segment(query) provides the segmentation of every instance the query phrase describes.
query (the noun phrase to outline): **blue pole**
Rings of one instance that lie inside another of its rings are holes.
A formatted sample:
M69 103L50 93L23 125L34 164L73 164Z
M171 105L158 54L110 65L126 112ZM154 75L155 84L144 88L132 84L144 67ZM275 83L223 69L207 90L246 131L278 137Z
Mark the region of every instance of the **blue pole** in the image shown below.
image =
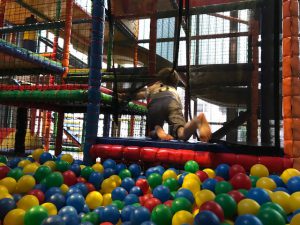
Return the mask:
M103 55L104 28L105 20L105 13L104 0L92 0L92 32L91 43L90 60L89 81L88 100L86 120L86 129L84 149L84 161L87 165L92 163L92 160L90 156L89 151L91 147L95 142L97 136L99 115L100 113L100 96L101 74Z

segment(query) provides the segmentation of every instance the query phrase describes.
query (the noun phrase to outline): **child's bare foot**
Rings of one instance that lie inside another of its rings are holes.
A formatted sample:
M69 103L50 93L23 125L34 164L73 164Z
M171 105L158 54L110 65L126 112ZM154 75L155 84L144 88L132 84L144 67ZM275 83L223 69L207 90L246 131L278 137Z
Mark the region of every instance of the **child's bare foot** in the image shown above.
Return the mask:
M175 138L169 134L166 133L160 126L156 126L155 128L157 136L160 138L158 139L169 141L169 140L173 140Z
M201 113L198 117L199 120L201 121L198 128L199 130L200 136L200 140L204 142L208 142L211 138L211 134L212 135L210 126L203 113Z

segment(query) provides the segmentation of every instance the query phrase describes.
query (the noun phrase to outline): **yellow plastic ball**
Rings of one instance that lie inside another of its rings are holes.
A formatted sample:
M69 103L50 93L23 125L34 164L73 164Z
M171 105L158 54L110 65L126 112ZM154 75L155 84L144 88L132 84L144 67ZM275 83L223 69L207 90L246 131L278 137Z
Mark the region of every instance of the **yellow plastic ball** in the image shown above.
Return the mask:
M33 189L33 188L36 184L36 182L33 176L29 175L25 175L21 177L18 181L16 187L16 191L19 193L26 193Z
M257 214L260 208L260 206L255 200L249 199L243 199L238 203L237 207L238 215L250 214L255 215Z
M295 176L300 176L300 172L297 169L291 168L287 169L280 175L282 176L280 176L284 183L287 183L289 179Z
M164 181L169 178L173 178L177 180L177 175L175 171L171 170L166 170L163 174L162 178L163 180Z
M224 220L224 223L226 223L230 225L234 225L234 222L230 220Z
M90 209L95 209L101 206L102 206L103 200L103 196L97 191L93 191L89 193L86 197L86 203Z
M183 182L187 180L191 180L192 179L196 181L197 181L197 184L198 182L200 186L201 182L201 181L197 175L192 173L187 174L185 177L184 176Z
M17 183L15 179L10 177L5 177L7 178L2 178L4 179L0 180L0 185L1 185L5 186L10 194L14 193L14 192L16 188Z
M48 202L44 203L40 206L44 206L42 207L46 208L47 212L48 212L49 216L57 215L57 210L56 206L52 203Z
M190 212L183 210L176 212L173 217L172 220L172 225L179 225L186 224L193 225L193 221L194 221L193 215Z
M117 175L113 175L109 177L110 180L116 183L117 186L120 186L122 181L120 177Z
M213 201L215 198L215 194L211 191L207 189L205 189L200 191L195 194L195 201L197 206L199 207L204 203L208 201Z
M18 167L24 168L26 165L31 164L31 161L29 160L22 160L18 163Z
M284 209L287 214L288 214L292 211L290 205L290 195L287 193L283 191L279 191L275 192L270 196L272 201L273 202L278 204Z
M6 164L1 162L0 165L1 166L6 166Z
M38 168L38 165L35 163L31 163L27 165L23 168L23 173L26 174L34 174Z
M290 223L290 225L300 225L300 214L299 213L297 214L296 215L292 217L292 219Z
M277 186L275 182L270 178L266 177L262 177L258 179L256 183L256 187L265 189L273 191Z
M195 209L193 212L193 217L194 217L199 213L199 209Z
M42 165L47 166L53 171L57 170L56 169L56 163L53 161L48 161L46 162Z
M103 165L99 163L95 163L92 167L96 172L103 173L104 169Z
M6 198L10 198L13 199L13 196L8 193L3 192L5 193L0 193L0 199Z
M22 197L17 203L17 207L26 211L30 209L30 208L34 206L38 206L39 205L39 201L37 197L33 195L26 195Z
M264 177L268 177L269 175L269 171L267 167L265 165L261 164L256 164L252 166L250 170L250 174L251 176Z
M24 220L25 210L21 209L14 209L10 211L9 211L4 218L3 225L24 225Z
M72 164L74 160L72 155L70 154L65 154L61 156L61 160L63 160L71 164Z
M8 193L8 189L3 185L0 185L0 193Z
M203 170L206 174L207 172L208 177L210 178L214 178L216 176L215 171L209 168L207 168Z
M107 193L103 195L103 206L106 206L111 204L112 202L111 194L109 193Z
M34 159L34 160L38 162L41 154L44 153L44 149L37 149L33 151L32 156Z
M300 192L294 192L291 196L290 194L289 205L291 210L294 211L298 209L300 209Z
M60 187L60 188L64 195L65 194L68 192L69 188L66 184L62 184Z
M200 185L196 180L192 179L187 179L189 180L185 180L182 185L182 188L185 188L190 190L194 195L199 191L200 191Z
M80 167L82 171L86 166L81 164Z

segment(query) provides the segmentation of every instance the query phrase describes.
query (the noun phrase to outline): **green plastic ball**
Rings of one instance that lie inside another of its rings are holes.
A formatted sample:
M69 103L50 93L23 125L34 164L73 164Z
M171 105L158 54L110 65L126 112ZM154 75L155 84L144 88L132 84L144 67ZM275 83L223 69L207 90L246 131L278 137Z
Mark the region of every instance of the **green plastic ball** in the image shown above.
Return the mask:
M38 167L38 168L35 173L34 176L37 182L39 182L45 178L50 174L52 173L51 168L47 166L42 166Z
M81 170L81 176L87 180L88 180L90 175L91 175L92 172L94 172L93 168L89 166L87 166Z
M256 183L259 178L258 176L254 176L250 175L249 178L250 178L252 187L256 187Z
M163 182L164 187L165 186L168 187L171 192L173 191L177 191L179 187L178 181L174 178L169 178L167 179Z
M285 220L281 214L277 211L275 209L269 208L264 208L266 209L259 210L257 216L261 221L264 225L286 225Z
M22 170L23 169L17 168L13 168L15 169L11 169L7 175L7 177L11 177L15 179L17 182L24 174Z
M0 162L6 164L7 164L7 162L8 160L6 156L0 155Z
M285 211L279 204L271 202L267 202L263 204L262 204L260 208L260 210L269 209L267 208L273 209L280 213L285 220L287 220L287 215Z
M152 190L159 185L163 184L162 183L162 176L160 174L156 173L151 173L153 174L150 174L147 180L149 185L152 189Z
M122 210L124 206L124 202L119 200L114 200L112 203L112 205L114 205L120 210Z
M67 162L63 160L58 160L54 163L56 163L56 169L61 172L63 173L64 172L68 170L69 170L70 166L71 165Z
M172 217L173 217L171 209L167 206L162 204L157 206L152 210L151 216L151 220L157 225L171 225L172 223Z
M48 213L47 209L42 206L34 206L27 211L24 216L24 225L41 225L44 219L48 217Z
M248 191L249 190L243 189L239 189L238 191L244 195L245 197L247 195Z
M191 212L192 208L192 206L191 202L187 199L183 197L179 197L179 198L174 199L171 206L172 213L174 214L179 211L183 210Z
M218 203L222 208L223 209L225 218L232 218L236 213L237 209L237 205L235 201L230 195L223 193L218 195L217 195L214 201Z
M127 177L131 177L131 173L128 169L124 169L120 171L118 175L119 175L119 176L122 180L126 178Z
M188 161L186 162L184 167L185 171L189 172L194 173L199 170L199 166L197 162L193 160Z
M57 172L54 172L52 173L46 177L45 182L45 184L47 188L54 187L60 187L63 183L63 177L61 173Z
M231 191L232 189L233 191L233 188L231 184L232 183L230 183L226 181L221 181L217 183L215 187L215 193L216 195L224 193L227 193Z
M93 212L90 212L85 215L83 217L81 221L84 222L90 222L94 225L98 225L100 220L99 215L97 213Z

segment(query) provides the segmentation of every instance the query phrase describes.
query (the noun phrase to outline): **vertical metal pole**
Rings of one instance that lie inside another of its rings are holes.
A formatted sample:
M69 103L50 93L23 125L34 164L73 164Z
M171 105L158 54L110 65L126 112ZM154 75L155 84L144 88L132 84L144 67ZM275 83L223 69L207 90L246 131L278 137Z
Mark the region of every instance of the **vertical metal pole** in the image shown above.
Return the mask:
M91 49L90 66L89 80L88 101L87 112L86 133L86 137L84 147L84 162L87 164L91 164L92 160L89 154L89 151L91 147L95 142L97 136L99 115L100 113L100 96L101 74L103 55L104 28L105 20L105 13L104 0L93 0L92 3L92 19L93 17L92 26Z

